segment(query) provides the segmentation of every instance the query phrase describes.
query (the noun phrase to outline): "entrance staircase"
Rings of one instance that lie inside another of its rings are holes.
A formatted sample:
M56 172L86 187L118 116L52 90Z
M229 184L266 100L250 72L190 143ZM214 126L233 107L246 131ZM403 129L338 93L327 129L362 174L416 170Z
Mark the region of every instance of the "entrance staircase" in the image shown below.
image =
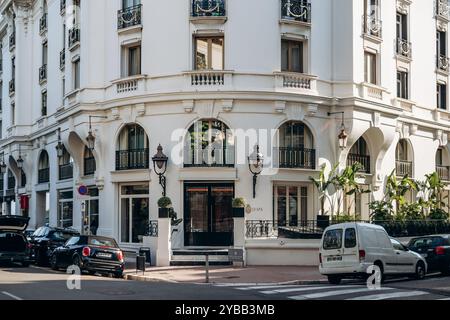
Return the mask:
M232 264L228 258L228 249L220 248L185 248L183 249L174 249L172 253L170 265L173 266L194 266L205 265L206 253L209 257L209 265L223 265L223 266Z

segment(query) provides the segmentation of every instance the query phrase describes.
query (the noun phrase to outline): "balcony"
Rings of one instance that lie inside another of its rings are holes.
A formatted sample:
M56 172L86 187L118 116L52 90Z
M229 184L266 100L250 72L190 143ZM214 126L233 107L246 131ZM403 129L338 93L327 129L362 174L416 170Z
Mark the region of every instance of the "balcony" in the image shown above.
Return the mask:
M411 53L412 49L412 44L408 40L402 39L397 39L396 51L399 56L409 59L411 59L412 55Z
M142 5L138 5L130 7L118 11L118 28L119 30L129 28L134 26L138 26L142 24Z
M192 0L191 15L191 21L208 23L209 22L220 23L224 23L226 20L226 5L225 0Z
M66 52L65 47L62 51L61 49L60 56L60 70L64 70L66 61Z
M449 72L449 62L450 60L448 56L440 54L437 60L437 67L438 71Z
M364 15L363 20L364 18L364 34L370 36L378 38L382 38L382 21L378 18L374 16L368 16Z
M132 150L124 150L116 151L116 170L119 171L127 170L142 169L149 169L149 149L134 149Z
M413 177L413 163L412 161L400 160L396 160L396 175L402 177L407 175L409 178Z
M311 4L304 0L281 0L281 16L282 20L286 20L298 22L303 23L311 23Z
M347 162L347 166L351 166L357 163L361 164L362 168L361 168L360 172L364 173L369 174L371 173L370 166L370 156L365 155L355 154L349 153L348 155Z
M185 157L184 164L184 168L232 168L235 166L235 152L234 148L229 147L229 148L222 146L218 145L218 146L202 148L202 147L191 148L188 153Z
M42 17L40 19L39 26L39 30L41 35L45 32L47 31L48 25L48 14L46 13L44 13Z
M42 84L47 81L47 66L45 63L43 66L39 68L39 83Z
M93 157L87 157L89 158L84 158L84 175L87 176L94 175L96 170L96 165L95 158Z
M449 21L449 14L450 10L449 9L450 7L448 3L448 0L437 0L436 3L436 17L439 18L440 18L447 22Z
M15 94L15 79L11 79L13 80L10 80L9 85L9 94L10 96L14 94Z
M73 177L73 165L72 163L68 163L68 164L59 165L59 180L65 180L72 179Z
M274 154L278 156L278 168L303 169L315 169L316 157L316 149L297 148L285 147L280 148L275 148Z
M436 165L436 171L440 179L444 181L450 181L450 166L448 166Z
M225 85L226 72L222 71L208 70L200 70L198 71L194 71L190 73L191 79L191 85L194 86L221 86Z
M14 190L15 188L15 186L16 182L15 177L8 177L7 184L7 189L10 190Z
M48 168L44 168L46 169L39 169L38 172L38 183L45 183L50 182L50 169Z
M68 44L70 49L73 49L80 41L80 30L78 27L74 27L69 30L68 37Z
M14 30L13 33L10 35L9 40L9 48L11 52L15 47L16 43L16 34Z
M315 76L305 74L301 73L289 72L277 72L275 74L277 83L277 87L289 88L291 89L316 90L317 81Z

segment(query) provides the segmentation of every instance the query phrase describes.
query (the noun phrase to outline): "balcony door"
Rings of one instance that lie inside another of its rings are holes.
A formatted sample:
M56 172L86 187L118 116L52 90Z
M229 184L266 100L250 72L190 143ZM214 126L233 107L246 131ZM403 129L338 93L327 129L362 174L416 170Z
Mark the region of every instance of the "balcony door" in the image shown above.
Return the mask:
M184 234L185 232L184 242L185 246L212 246L227 247L233 245L233 227L232 200L234 196L234 184L222 183L186 183L184 189Z

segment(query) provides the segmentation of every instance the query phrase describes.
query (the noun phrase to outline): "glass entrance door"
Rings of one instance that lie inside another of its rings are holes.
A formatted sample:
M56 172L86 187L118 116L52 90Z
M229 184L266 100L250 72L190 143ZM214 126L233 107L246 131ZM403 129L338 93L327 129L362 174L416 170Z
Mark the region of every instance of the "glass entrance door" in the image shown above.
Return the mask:
M186 183L184 193L184 209L185 246L229 246L233 245L233 227L232 200L234 196L234 184L222 184L206 183L202 184L192 183Z

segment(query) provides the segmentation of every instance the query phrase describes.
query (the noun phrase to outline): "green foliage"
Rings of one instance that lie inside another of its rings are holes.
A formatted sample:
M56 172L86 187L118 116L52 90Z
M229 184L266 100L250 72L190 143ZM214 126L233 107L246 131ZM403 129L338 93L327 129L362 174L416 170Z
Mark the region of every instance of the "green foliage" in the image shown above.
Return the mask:
M372 221L391 221L393 218L393 204L386 201L374 201L370 203L369 204L369 208L372 212L370 217Z
M449 214L444 210L440 208L434 208L436 209L432 209L429 214L428 217L429 220L448 220L449 218Z
M313 184L316 188L319 194L319 199L321 207L321 213L322 215L326 215L325 208L325 201L327 197L327 194L329 187L333 185L334 177L335 177L338 166L338 164L336 164L328 175L325 174L326 169L326 165L323 165L319 174L319 178L317 180L313 177L309 177L309 179Z
M171 199L168 197L161 197L158 201L158 207L161 208L167 208L171 206L172 204Z
M232 207L235 208L244 208L246 206L246 202L244 198L234 198L232 202Z

